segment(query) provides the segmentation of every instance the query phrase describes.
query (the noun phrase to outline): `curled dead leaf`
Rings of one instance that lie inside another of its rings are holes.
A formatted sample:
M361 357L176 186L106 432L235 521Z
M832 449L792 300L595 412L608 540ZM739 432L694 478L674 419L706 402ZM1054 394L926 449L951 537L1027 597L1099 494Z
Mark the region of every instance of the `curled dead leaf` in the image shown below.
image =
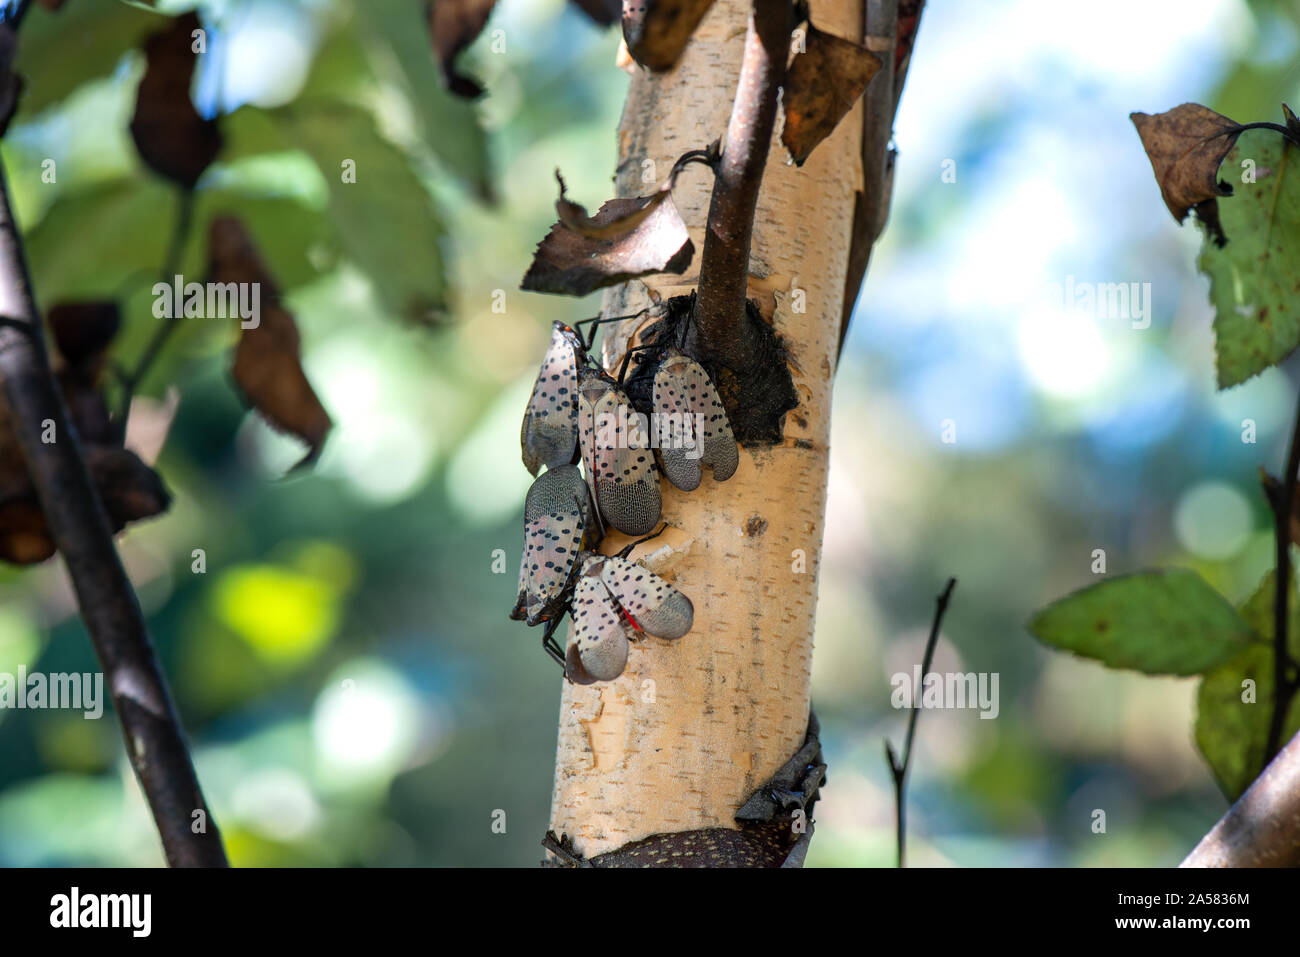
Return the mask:
M581 296L600 288L650 274L663 272L682 273L689 266L695 248L671 198L671 187L681 162L666 185L649 196L613 199L603 204L594 216L588 216L585 208L565 198L565 184L557 171L561 194L556 204L559 220L540 244L520 287L525 290Z
M609 26L621 19L623 5L622 0L571 0L571 2L589 16L593 21L602 26Z
M427 5L427 21L434 52L448 87L453 93L466 98L475 98L482 94L483 88L475 81L457 71L455 61L459 54L478 37L490 16L496 0L431 0Z
M238 220L232 217L219 217L211 224L209 252L210 257L209 280L214 282L260 283L263 306L257 324L243 329L235 352L232 375L243 396L275 428L291 433L306 442L310 450L296 468L312 463L320 453L332 424L302 368L300 338L294 317L281 305L271 276L264 266L252 240Z
M46 317L59 353L70 363L78 365L99 360L111 344L121 326L121 313L116 301L79 301L59 303L48 308Z
M882 66L881 60L874 54L857 44L824 32L809 24L804 50L795 56L787 72L782 99L785 118L782 141L796 164L802 166L814 148L830 134L862 95L871 79Z
M627 50L636 63L656 71L666 71L674 66L700 22L713 4L713 0L627 0L623 6L622 27Z
M1167 112L1153 115L1137 112L1130 114L1152 166L1165 203L1176 220L1181 223L1193 207L1205 207L1197 210L1202 219L1217 218L1216 197L1231 195L1231 186L1218 180L1218 169L1242 130L1241 125L1199 104L1185 103Z
M118 447L88 444L83 446L87 467L100 496L114 533L121 531L127 524L160 514L170 505L171 497L158 474L131 452ZM12 461L6 456L0 466L10 481L0 481L0 560L18 565L30 565L46 560L55 553L56 547L34 489L24 470L17 482L13 481Z
M197 13L191 12L173 19L170 26L150 35L145 42L146 68L138 89L135 109L130 125L130 132L142 159L159 174L187 188L192 188L220 151L223 140L215 120L201 118L191 99L190 91L196 60L193 32L201 28Z

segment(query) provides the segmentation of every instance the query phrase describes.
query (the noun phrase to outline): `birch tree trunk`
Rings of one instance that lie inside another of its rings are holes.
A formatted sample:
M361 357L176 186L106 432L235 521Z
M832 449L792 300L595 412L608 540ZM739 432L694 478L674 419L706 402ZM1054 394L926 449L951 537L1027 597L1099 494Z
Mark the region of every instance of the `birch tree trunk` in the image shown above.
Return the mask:
M786 344L800 405L786 417L784 439L778 446L742 448L740 467L727 483L715 483L707 469L700 489L686 494L663 482L663 519L673 527L638 553L669 547L682 557L668 576L695 604L695 626L684 639L671 643L649 638L633 645L625 673L616 681L589 686L563 685L551 828L572 838L576 852L589 858L653 834L735 825L734 812L802 745L809 716L811 655L826 498L831 387L836 357L855 199L862 177L860 103L800 169L788 162L777 128L761 188L749 272L749 294ZM723 136L733 104L750 0L716 0L676 67L665 75L636 70L619 129L618 196L644 195L664 176L677 156ZM673 196L696 245L696 257L686 276L658 276L610 291L604 314L628 314L650 303L648 289L663 299L695 289L713 178L701 167L691 167L679 180ZM813 0L812 15L819 28L859 43L864 38L861 0ZM640 321L607 333L605 359L612 366ZM601 551L616 551L627 539L608 538Z

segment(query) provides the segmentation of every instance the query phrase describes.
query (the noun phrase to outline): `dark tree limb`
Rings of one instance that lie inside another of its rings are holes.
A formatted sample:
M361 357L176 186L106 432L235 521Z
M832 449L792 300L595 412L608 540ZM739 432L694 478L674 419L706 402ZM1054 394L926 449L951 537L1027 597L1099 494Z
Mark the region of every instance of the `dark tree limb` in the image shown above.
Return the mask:
M1269 495L1274 514L1276 560L1274 610L1274 690L1272 710L1265 752L1265 760L1271 760L1281 747L1286 717L1299 682L1290 658L1288 641L1289 619L1288 607L1292 574L1290 556L1292 521L1297 484L1297 474L1300 470L1300 405L1298 405L1281 486Z
M905 799L906 781L911 759L914 737L921 706L920 701L922 688L914 688L913 706L910 713L903 754L901 761L889 741L885 740L885 751L894 784L896 809L897 867L904 867L906 830ZM956 578L949 578L943 592L937 597L935 613L923 656L921 675L922 686L930 669L943 617L957 583Z
M753 226L759 192L775 126L781 84L785 75L793 22L793 8L788 0L754 0L747 28L743 58L723 152L715 168L715 178L702 254L698 295L694 316L700 352L738 372L748 372L754 361L749 337L745 334L747 286Z
M152 812L168 863L173 866L225 866L227 862L217 827L205 803L173 703L147 632L144 616L117 553L106 513L88 472L77 437L51 370L19 232L12 215L4 172L0 166L0 314L10 321L0 327L0 389L53 539L64 558L85 624L105 675L125 739L127 755ZM50 423L56 441L42 441Z
M891 202L896 151L890 147L896 114L910 62L911 54L925 0L865 0L865 47L883 59L885 66L872 78L865 93L862 137L863 187L856 199L840 330L840 348L842 352L850 321L875 243L885 228Z
M1277 755L1232 807L1197 845L1180 866L1185 867L1300 867L1300 734L1297 734Z

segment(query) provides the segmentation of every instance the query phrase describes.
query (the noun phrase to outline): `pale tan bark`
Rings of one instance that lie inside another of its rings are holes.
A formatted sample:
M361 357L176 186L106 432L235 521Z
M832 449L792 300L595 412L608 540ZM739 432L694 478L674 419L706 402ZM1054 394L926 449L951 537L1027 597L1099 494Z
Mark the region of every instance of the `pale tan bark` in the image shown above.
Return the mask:
M695 603L695 629L675 644L648 637L634 646L622 678L586 688L565 683L561 706L551 829L574 838L576 851L590 857L652 834L734 824L734 811L797 750L805 734L818 573L825 511L830 402L854 200L862 176L860 104L800 169L787 163L778 128L762 185L750 269L750 290L787 344L801 405L787 416L784 442L776 448L742 449L740 468L727 483L715 483L707 469L700 489L685 494L663 482L664 519L675 527L637 554L670 548L680 558L669 578ZM706 145L725 131L734 95L749 7L747 0L716 0L677 67L667 75L635 74L620 127L619 196L644 194L652 188L642 178L661 179L679 154ZM696 259L686 277L654 277L645 284L666 298L695 288L711 185L706 169L691 167L673 194L697 247ZM863 22L861 0L813 3L813 19L821 29L861 42ZM607 295L605 314L629 313L647 303L646 286L636 281ZM611 336L606 361L614 360L634 325ZM807 311L796 314L794 289L802 290ZM615 537L601 548L610 553L627 541Z

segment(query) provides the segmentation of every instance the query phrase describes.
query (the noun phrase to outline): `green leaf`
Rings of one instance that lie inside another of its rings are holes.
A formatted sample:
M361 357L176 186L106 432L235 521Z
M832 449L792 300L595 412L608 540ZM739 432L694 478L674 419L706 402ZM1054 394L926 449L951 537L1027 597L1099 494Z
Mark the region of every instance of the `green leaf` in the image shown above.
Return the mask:
M1207 672L1198 688L1195 733L1197 745L1210 767L1222 791L1230 801L1236 800L1262 770L1272 714L1274 685L1273 634L1274 573L1269 571L1253 595L1241 605L1241 614L1265 641L1251 644L1227 662ZM1293 657L1300 655L1300 605L1293 580L1289 608L1288 641ZM1299 696L1292 701L1283 732L1283 741L1300 731L1300 700Z
M1227 242L1221 247L1207 237L1198 266L1210 277L1216 342L1218 388L1237 385L1287 357L1300 343L1300 154L1276 132L1257 130L1244 133L1221 167L1222 176L1233 185L1234 194L1217 200L1220 223ZM1241 182L1248 167L1241 165L1248 160L1254 163L1254 182Z
M1205 672L1240 653L1254 632L1230 604L1195 572L1176 569L1115 577L1068 595L1040 611L1029 624L1030 631L1044 643L1119 668L1133 669L1150 674L1190 675Z
M25 239L39 303L48 304L67 298L113 298L154 285L160 278L175 219L179 192L160 180L145 177L112 181L90 189L70 192L60 197ZM240 216L255 236L282 292L317 278L332 268L337 240L326 214L289 198L245 195L232 190L199 188L196 195L196 208L180 269L186 281L201 281L207 265L207 227L214 215L229 214Z
M150 178L111 181L91 189L68 192L55 201L37 225L26 235L26 248L39 304L46 305L68 298L113 298L128 286L155 282L165 254L178 194L161 180Z
M443 233L431 196L415 174L405 153L379 135L368 111L343 103L308 103L277 111L286 135L314 159L330 188L329 214L335 223L344 253L369 276L378 295L392 313L427 323L439 319L445 307L446 284L440 243ZM345 163L355 163L355 182L344 182Z
M356 5L358 22L372 46L388 47L392 55L386 58L373 50L372 59L394 86L401 90L413 109L424 141L439 160L452 172L472 187L478 196L489 201L492 197L489 149L486 133L480 124L474 103L449 93L434 59L426 22L415 5L363 2Z
M165 19L140 8L123 3L100 0L73 0L54 13L36 3L23 24L16 65L25 82L20 104L20 117L29 117L62 99L85 82L108 75L127 52L139 47L143 35L166 24Z

